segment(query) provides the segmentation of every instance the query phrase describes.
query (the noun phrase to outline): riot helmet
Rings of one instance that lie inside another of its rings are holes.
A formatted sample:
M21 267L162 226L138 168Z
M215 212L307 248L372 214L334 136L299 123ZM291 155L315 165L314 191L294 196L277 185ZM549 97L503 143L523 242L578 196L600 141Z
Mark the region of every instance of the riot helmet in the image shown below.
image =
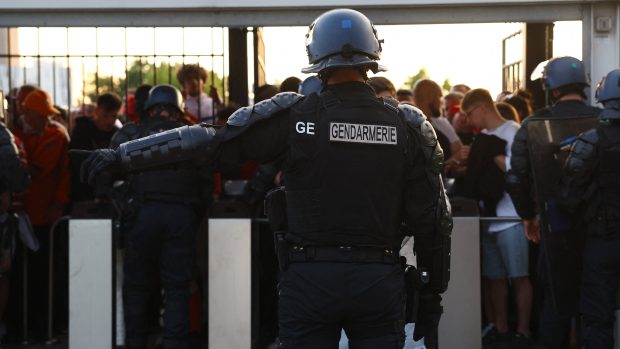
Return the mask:
M299 94L307 96L313 93L317 93L318 95L322 89L322 81L316 76L314 75L307 78L300 84L298 92Z
M302 73L318 73L327 68L344 67L367 67L375 73L387 70L378 63L382 49L381 45L382 41L378 39L376 29L368 18L360 12L349 9L334 9L321 14L310 26L306 38L306 49L310 66L302 69Z
M585 66L581 61L573 57L566 56L549 59L542 73L543 88L549 91L563 87L570 86L579 86L583 88L590 85L590 80L588 74L586 73Z
M147 100L144 106L144 110L149 110L156 106L162 106L171 107L182 114L184 107L182 94L180 92L177 88L171 85L165 84L160 84L155 86L149 91L149 95Z
M608 73L599 83L596 92L596 100L604 105L604 109L600 116L601 119L620 119L620 69L615 69Z

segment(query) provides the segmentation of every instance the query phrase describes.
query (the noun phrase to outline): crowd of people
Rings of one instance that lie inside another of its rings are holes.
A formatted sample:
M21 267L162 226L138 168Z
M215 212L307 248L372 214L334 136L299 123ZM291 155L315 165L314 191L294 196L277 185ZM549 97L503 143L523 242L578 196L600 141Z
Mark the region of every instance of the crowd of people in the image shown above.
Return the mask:
M89 113L65 119L45 91L34 85L22 85L11 99L10 127L1 124L0 140L12 145L2 155L2 169L0 225L6 227L9 217L28 216L32 241L23 252L3 240L0 279L0 336L9 341L25 339L43 341L47 339L48 265L50 261L50 229L60 218L71 213L80 202L115 200L124 234L125 264L124 297L127 348L145 348L152 325L157 326L158 307L165 307L163 338L165 348L177 348L175 340L205 325L190 315L189 304L195 300L189 288L206 288L194 259L196 234L208 208L232 195L248 205L247 216L260 216L262 200L266 192L281 184L281 163L259 164L251 160L226 172L211 173L209 164L192 164L191 170L183 167L97 179L92 186L79 177L83 158L69 150L91 150L118 147L121 143L185 125L203 122L222 126L238 106L222 104L215 89L205 94L206 71L198 65L186 65L176 73L182 92L170 85L140 86L126 103L115 93L102 93ZM613 317L609 297L617 291L618 276L603 296L596 286L601 281L594 276L604 261L590 238L584 267L590 277L580 280L581 252L561 250L566 237L555 237L549 221L557 217L540 210L541 198L531 194L540 188L533 170L544 172L533 159L531 139L535 121L550 116L598 116L602 110L587 105L584 90L590 83L580 75L564 82L566 61L584 70L582 62L565 56L549 61L543 81L551 99L551 107L532 111L532 95L525 90L505 91L494 98L488 90L459 84L446 91L431 79L419 79L413 86L397 90L387 78L375 75L366 81L378 96L416 107L427 117L443 150L444 161L440 170L449 198L465 197L477 202L482 217L509 217L481 225L481 261L484 323L483 340L484 348L528 348L540 345L551 348L566 348L586 343L588 348L607 348ZM276 256L269 238L264 245L261 296L262 300L260 347L266 347L277 338ZM67 331L67 241L59 240L54 249L55 281L55 334ZM291 76L278 87L268 84L255 89L255 103L272 98L281 92L321 93L325 88L319 79L304 81ZM618 152L582 160L583 152L575 151L569 159L582 161L572 175L579 174L583 161L615 161L603 186L617 193ZM604 137L579 139L585 148L603 139L608 149L618 143L617 132ZM246 190L240 195L227 192L224 183L228 180L246 180ZM565 180L567 193L587 181L582 177ZM615 108L620 98L613 96L598 100ZM21 314L21 297L27 297L28 314ZM123 191L112 185L113 180L126 182ZM138 210L124 194L142 203ZM28 293L21 289L22 278L27 278ZM615 231L599 234L618 240ZM578 210L583 203L573 199L573 209ZM584 315L584 331L580 331L580 313ZM579 305L579 283L583 284L580 310ZM13 154L19 162L10 162L6 154ZM618 213L606 212L614 223ZM591 298L606 298L603 306ZM161 188L162 178L168 178L166 188ZM562 231L574 231L574 227L557 228ZM26 329L30 338L19 338ZM16 230L30 230L23 223ZM559 200L559 191L549 194ZM582 246L586 233L581 231ZM7 268L5 258L13 263ZM611 120L618 115L607 113ZM195 168L204 174L197 177ZM21 180L8 182L18 176Z

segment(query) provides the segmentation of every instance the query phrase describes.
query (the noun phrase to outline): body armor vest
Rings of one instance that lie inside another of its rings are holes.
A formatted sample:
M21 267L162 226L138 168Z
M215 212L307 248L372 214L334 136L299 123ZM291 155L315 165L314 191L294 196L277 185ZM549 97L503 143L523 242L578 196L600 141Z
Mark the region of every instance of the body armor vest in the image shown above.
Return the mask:
M200 203L202 198L200 194L202 190L199 176L197 170L190 164L180 164L171 166L140 172L130 176L129 181L132 194L139 200L172 202L181 203L196 204ZM185 125L181 121L158 117L154 117L146 120L146 122L138 127L135 139L146 137L167 130L173 129Z
M599 200L590 200L590 205L597 205L595 220L596 230L589 232L599 236L609 236L620 237L620 134L620 128L599 127L598 131L599 139L599 165L597 173L598 191L600 194Z
M331 90L318 95L312 94L290 109L290 147L285 172L289 234L300 239L306 244L345 246L390 246L399 245L402 238L400 231L403 214L403 202L407 149L407 136L404 120L398 113L398 108L380 99L363 97L357 99L341 100Z

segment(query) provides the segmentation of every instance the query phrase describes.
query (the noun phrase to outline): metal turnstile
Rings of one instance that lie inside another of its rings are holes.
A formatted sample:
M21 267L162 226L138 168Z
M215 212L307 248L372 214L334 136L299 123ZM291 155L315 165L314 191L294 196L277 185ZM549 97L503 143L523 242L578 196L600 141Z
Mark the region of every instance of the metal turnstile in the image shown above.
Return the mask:
M69 225L69 348L109 349L113 347L113 276L113 264L112 221L108 219L71 219Z

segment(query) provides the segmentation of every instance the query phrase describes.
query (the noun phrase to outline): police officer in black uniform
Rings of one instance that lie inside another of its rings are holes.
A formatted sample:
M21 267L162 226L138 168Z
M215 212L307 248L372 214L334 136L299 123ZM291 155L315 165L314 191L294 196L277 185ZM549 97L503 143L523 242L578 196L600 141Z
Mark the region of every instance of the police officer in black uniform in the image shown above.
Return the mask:
M507 190L511 196L519 215L523 220L527 238L536 243L542 241L539 256L539 276L544 286L544 299L539 321L539 336L542 343L552 348L567 348L571 319L577 315L578 290L581 249L579 225L574 223L559 205L559 181L565 152L559 151L563 142L592 127L596 122L600 109L586 105L584 90L590 83L582 62L572 57L558 57L547 61L542 77L543 87L553 102L552 106L542 109L525 119L515 137L512 147L511 169L507 176Z
M192 271L195 234L204 209L204 196L200 193L208 188L207 171L199 171L194 164L184 163L177 165L159 166L145 171L129 173L126 180L127 196L123 198L121 215L125 239L124 279L123 283L126 348L146 348L149 312L148 307L150 296L160 292L154 288L157 283L155 279L159 274L164 292L163 301L165 306L163 335L165 349L187 348L187 339L189 328L189 285ZM122 143L179 127L184 125L182 94L172 85L157 85L151 89L145 107L148 117L139 124L127 123L112 138L111 147L115 148Z
M13 134L9 130L4 123L0 121L0 193L24 192L29 181L29 177L22 161L19 157L19 153L15 141Z
M118 151L98 150L87 160L84 171L91 179L103 170L136 169L196 157L222 167L250 158L265 163L283 158L286 181L286 199L287 231L278 241L278 251L282 273L279 288L279 348L336 348L343 327L349 338L351 348L402 348L404 339L405 301L404 271L397 256L404 234L414 235L418 267L427 277L420 291L420 306L416 326L415 338L434 333L441 313L440 294L446 290L449 277L449 262L451 218L440 175L442 153L431 125L417 108L407 105L399 106L394 99L376 97L374 92L366 83L368 70L375 72L383 69L378 63L381 51L381 43L371 22L362 14L354 10L338 9L321 14L310 27L307 36L307 50L310 66L302 72L318 74L325 87L321 93L312 93L305 97L294 93L282 93L255 105L238 110L218 132L204 125L178 129L121 145ZM436 336L427 341L427 347L433 347Z
M604 105L604 109L600 116L600 123L597 127L582 134L573 145L564 170L562 197L570 209L585 220L587 224L587 239L583 258L583 269L581 285L580 308L583 320L583 341L586 349L610 349L614 347L613 332L614 312L617 307L617 292L620 279L620 69L616 69L607 74L597 88L596 100Z

